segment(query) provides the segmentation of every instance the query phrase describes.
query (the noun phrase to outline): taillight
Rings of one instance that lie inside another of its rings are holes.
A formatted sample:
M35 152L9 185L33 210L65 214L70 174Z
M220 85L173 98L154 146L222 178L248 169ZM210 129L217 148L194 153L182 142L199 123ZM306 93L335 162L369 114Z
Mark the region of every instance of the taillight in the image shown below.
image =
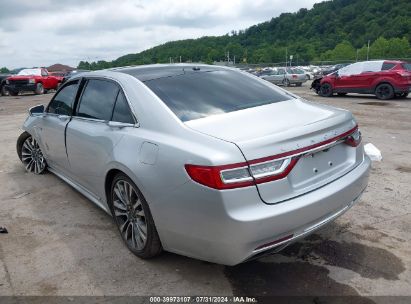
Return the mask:
M361 142L362 138L360 130L357 128L353 133L346 138L344 142L349 145L353 147L357 147Z
M267 162L253 164L249 166L245 163L241 163L233 165L223 166L209 166L185 165L186 171L193 180L201 184L212 188L221 190L252 186L256 183L262 183L283 178L287 176L296 163L299 158L287 158L287 159L267 161Z
M245 187L254 185L253 179L248 171L248 167L246 163L242 163L238 164L223 166L202 166L187 164L185 168L190 177L195 181L201 184L212 188L221 190L226 189Z
M284 178L289 174L296 164L299 158L297 155L296 157L288 158L281 160L270 161L265 163L257 164L250 165L250 169L253 174L254 179L257 184L268 182Z
M189 164L184 165L186 170L191 179L199 183L208 187L220 190L238 188L251 186L284 178L288 175L297 163L300 157L311 150L342 140L347 144L353 147L359 146L361 139L361 134L357 125L354 128L338 136L331 138L319 143L295 150L246 162L234 164L218 166L205 166Z
M294 79L298 78L298 76L293 74L292 77Z

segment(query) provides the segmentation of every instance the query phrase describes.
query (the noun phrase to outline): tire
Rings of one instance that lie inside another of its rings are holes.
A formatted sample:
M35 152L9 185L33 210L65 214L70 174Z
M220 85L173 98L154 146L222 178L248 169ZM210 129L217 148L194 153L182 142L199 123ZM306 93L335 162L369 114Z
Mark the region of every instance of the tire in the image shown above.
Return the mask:
M20 92L10 91L9 90L9 95L12 96L17 96L19 93Z
M338 96L345 96L348 94L346 93L337 93Z
M290 81L286 78L284 78L282 82L283 86L290 87Z
M37 96L38 95L44 94L45 91L43 85L41 83L37 83L36 86L36 88L34 92Z
M57 88L56 86L55 91L58 91L62 84L60 81L57 85Z
M0 95L1 96L6 96L8 92L5 86L1 86Z
M302 83L297 83L295 84L297 87L301 87L302 85Z
M387 83L384 83L380 84L376 87L375 92L376 97L381 100L385 100L392 99L395 95L393 87L389 84Z
M329 97L333 95L333 92L331 84L327 83L325 83L321 85L320 90L320 96L327 97Z
M123 173L119 173L114 178L111 185L108 202L115 222L122 238L127 247L132 253L141 258L146 259L154 257L158 255L162 252L162 246L148 205L144 197L132 180ZM135 204L129 203L131 200Z
M17 141L16 147L18 156L21 162L24 164L26 171L36 174L42 174L46 172L47 168L47 163L39 146L36 140L27 132L23 132L19 137Z

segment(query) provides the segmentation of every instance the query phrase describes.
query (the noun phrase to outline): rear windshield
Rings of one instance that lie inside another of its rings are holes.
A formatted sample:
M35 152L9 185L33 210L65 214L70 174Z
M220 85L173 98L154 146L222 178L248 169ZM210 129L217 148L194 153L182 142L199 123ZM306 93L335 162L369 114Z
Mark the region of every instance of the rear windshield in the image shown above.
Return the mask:
M406 63L402 64L403 68L408 71L411 71L411 63Z
M292 73L295 74L305 74L305 71L301 69L291 69Z
M218 114L230 112L282 101L292 99L291 95L288 95L242 73L228 70L214 70L212 71L200 71L187 73L171 77L167 77L150 80L144 82L175 114L183 122Z

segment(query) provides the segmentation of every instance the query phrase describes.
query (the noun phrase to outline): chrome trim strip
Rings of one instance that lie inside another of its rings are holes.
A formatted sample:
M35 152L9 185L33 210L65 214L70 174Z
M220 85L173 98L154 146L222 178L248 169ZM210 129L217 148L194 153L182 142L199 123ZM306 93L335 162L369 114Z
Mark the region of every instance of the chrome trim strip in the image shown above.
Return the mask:
M253 180L253 178L250 173L248 166L242 166L244 167L240 167L231 169L221 170L220 173L220 177L224 184L231 184L240 182L251 181ZM224 172L228 172L238 170L240 169L246 169L247 171L250 175L250 177L238 178L240 179L226 180L224 179L223 174Z
M279 161L287 159L292 159L293 157L309 155L324 150L329 149L339 144L344 142L346 138L351 135L348 135L348 136L338 140L323 145L312 149L297 153L293 154L283 157L279 158L275 158L267 161L261 162L260 162L253 165L257 165L275 161Z
M327 144L317 147L307 151L302 152L295 155L306 155L313 154L317 152L332 148L333 147L339 144L344 142L346 137L345 138L337 140Z
M284 171L291 161L291 159L290 157L283 160L273 160L261 163L250 165L251 174L255 179L264 178L264 177L276 175ZM282 161L281 167L272 172L263 173L257 174L253 174L252 167L254 166L258 166L263 165L267 163L274 162L280 162L278 161Z

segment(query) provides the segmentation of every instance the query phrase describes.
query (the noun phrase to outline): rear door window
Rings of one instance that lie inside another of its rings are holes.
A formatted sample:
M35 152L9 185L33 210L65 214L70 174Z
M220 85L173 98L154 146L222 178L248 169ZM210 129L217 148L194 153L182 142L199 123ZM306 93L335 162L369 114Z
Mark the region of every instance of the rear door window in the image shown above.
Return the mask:
M121 91L120 91L117 97L113 112L112 121L134 124L135 122L125 96L123 92Z
M395 65L394 63L386 63L384 62L381 69L381 70L385 71L383 70L388 70L392 69Z
M81 98L77 112L77 116L82 117L107 121L110 120L113 112L113 108L119 91L118 85L110 81L97 79L90 79L87 83Z

